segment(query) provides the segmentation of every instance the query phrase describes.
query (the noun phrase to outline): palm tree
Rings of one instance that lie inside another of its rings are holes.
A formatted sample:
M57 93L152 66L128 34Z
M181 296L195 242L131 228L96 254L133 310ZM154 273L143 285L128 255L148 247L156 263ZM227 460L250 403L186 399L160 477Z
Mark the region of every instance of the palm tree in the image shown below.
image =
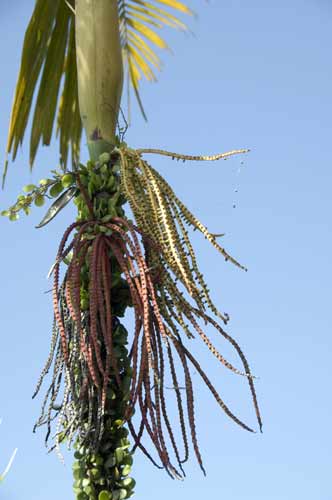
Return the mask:
M154 69L159 69L160 61L153 48L168 47L157 31L163 25L185 30L185 26L175 13L191 14L190 9L178 0L37 0L25 37L21 64L9 128L8 151L14 158L25 134L29 116L33 115L30 143L30 162L32 167L40 143L50 144L55 120L60 141L61 169L36 185L27 186L14 205L4 212L11 220L16 220L23 209L28 214L32 204L43 206L46 196L56 198L38 227L45 226L72 198L77 207L77 219L65 231L52 268L54 317L50 353L36 388L36 394L52 366L51 380L36 427L46 424L48 440L52 421L57 418L54 448L60 453L60 443L65 441L75 446L74 491L77 499L121 500L132 496L135 481L129 477L135 449L139 448L157 467L164 468L171 477L180 478L185 475L183 465L189 458L189 435L200 467L204 469L195 429L194 392L190 367L194 367L226 414L245 430L252 431L226 405L191 352L185 346L184 339L197 333L217 360L233 372L247 378L260 429L261 421L252 376L246 359L238 344L222 327L228 320L213 303L188 234L188 227L199 230L225 259L243 268L218 242L218 235L210 233L180 200L166 181L142 156L149 154L161 154L180 160L216 160L246 151L241 150L210 156L190 156L154 149L131 149L117 132L124 79L130 84L145 117L139 91L140 78L155 80ZM221 355L204 332L204 324L211 324L236 350L243 366L243 371L236 368ZM181 437L180 444L175 438L172 420L167 412L166 376L170 378L177 402L177 418ZM131 340L121 321L128 307L133 307L135 319L134 333ZM79 162L82 126L87 138L90 160L85 166ZM134 223L126 217L124 205L128 202L135 219ZM182 369L186 391L179 387L179 373ZM146 441L152 445L154 456L148 448ZM62 266L65 276L60 280ZM70 152L72 167L68 167Z

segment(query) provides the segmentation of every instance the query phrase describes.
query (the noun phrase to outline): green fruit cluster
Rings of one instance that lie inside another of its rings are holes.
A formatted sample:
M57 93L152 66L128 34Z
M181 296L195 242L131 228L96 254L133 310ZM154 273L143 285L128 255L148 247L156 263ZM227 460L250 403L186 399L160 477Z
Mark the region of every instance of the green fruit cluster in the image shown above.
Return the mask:
M46 178L39 181L39 185L29 184L23 187L24 194L19 195L16 202L6 210L1 211L1 215L8 217L10 221L15 221L19 219L19 214L22 210L27 215L29 215L33 204L38 207L42 207L45 203L45 198L55 198L59 196L62 191L75 183L75 175L72 173L61 174L56 171L52 171L53 175L53 178Z
M114 216L124 217L124 211L122 206L126 201L120 190L119 163L111 160L109 154L105 154L100 157L98 164L88 160L87 166L81 165L77 172L80 182L84 188L92 204L95 218L103 222L108 222ZM87 220L90 216L89 209L87 205L83 193L76 196L75 203L78 209L78 220ZM100 230L106 230L101 227Z
M103 498L113 500L123 500L132 496L135 483L134 479L129 477L133 461L132 454L129 449L128 431L125 426L124 415L128 404L132 370L131 370L127 347L127 330L119 323L115 329L113 335L114 342L113 351L117 361L121 383L119 388L112 369L110 381L107 391L107 400L104 421L104 429L100 445L97 453L93 453L78 440L75 446L77 450L74 455L75 459L73 466L74 484L74 492L77 500L99 500Z

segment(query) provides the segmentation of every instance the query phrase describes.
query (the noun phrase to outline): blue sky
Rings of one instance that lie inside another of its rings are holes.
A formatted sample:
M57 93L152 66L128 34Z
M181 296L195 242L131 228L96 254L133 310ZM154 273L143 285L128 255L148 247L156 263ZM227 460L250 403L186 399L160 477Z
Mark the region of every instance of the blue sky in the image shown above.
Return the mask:
M326 0L252 0L248 3L234 0L191 1L199 17L189 23L196 36L167 33L175 55L162 54L165 66L157 85L145 84L142 93L149 120L146 125L134 106L132 126L126 135L129 145L158 147L185 153L206 154L243 147L252 149L248 156L219 163L180 164L155 157L152 164L168 179L177 193L213 232L225 232L224 245L250 269L247 274L225 263L205 241L195 235L196 250L216 303L232 317L228 331L240 342L258 379L257 390L264 421L264 434L249 435L226 418L194 374L197 393L197 427L208 477L204 478L192 457L185 482L174 482L137 454L134 472L137 499L224 498L230 500L331 500L331 351L332 347L330 306L332 274L331 268L332 100L332 5ZM42 432L31 434L41 403L30 398L48 349L51 321L50 284L45 280L62 233L75 214L69 207L44 230L33 229L43 214L40 210L14 224L1 219L0 378L1 384L0 471L15 447L19 448L15 463L0 491L0 500L54 500L72 497L70 454L64 467L55 456L46 455ZM0 92L0 151L4 152L10 108L25 27L34 4L33 0L2 0L0 10L0 59L2 64ZM204 345L197 340L193 348L224 398L236 412L251 425L256 425L245 383L213 363ZM45 176L58 162L57 145L41 150L32 175L28 167L28 140L11 168L5 192L1 193L1 207L6 208L15 199L22 186ZM232 353L220 342L218 348L232 359Z

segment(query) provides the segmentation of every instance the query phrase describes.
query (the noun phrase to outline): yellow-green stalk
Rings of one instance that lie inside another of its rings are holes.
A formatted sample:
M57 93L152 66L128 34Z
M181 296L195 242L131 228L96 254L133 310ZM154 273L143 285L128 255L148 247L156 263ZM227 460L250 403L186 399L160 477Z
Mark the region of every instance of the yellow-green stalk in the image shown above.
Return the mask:
M86 133L91 160L96 161L100 154L111 151L115 145L115 134L119 111L123 85L123 65L119 27L118 4L117 0L76 0L75 6L76 12L76 39L78 82L79 108L84 128Z

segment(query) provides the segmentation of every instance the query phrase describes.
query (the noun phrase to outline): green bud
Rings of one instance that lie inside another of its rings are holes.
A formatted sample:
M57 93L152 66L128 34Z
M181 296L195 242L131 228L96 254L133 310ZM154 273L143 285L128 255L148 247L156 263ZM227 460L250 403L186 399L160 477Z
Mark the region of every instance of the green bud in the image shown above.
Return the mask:
M73 254L72 251L67 255L67 256L63 258L63 262L67 265L69 265L72 259Z
M107 165L105 164L100 168L100 172L105 179L108 178L108 173L109 175L110 171Z
M53 181L50 179L41 179L39 182L39 183L41 186L45 186L49 184L49 183Z
M87 494L85 492L81 491L81 492L77 494L76 500L89 500L89 498Z
M129 465L125 465L122 470L122 475L124 476L128 476L130 474L131 470L131 465L127 464Z
M115 450L115 456L117 464L121 464L122 461L124 456L124 452L121 447L120 447Z
M79 480L77 479L82 479L84 477L84 473L80 468L79 470L78 468L73 470L73 475L74 479Z
M125 422L121 419L118 419L114 421L114 426L118 428L122 426L124 423Z
M11 221L17 221L19 219L19 215L17 213L13 212L11 214L10 212L9 219Z
M89 307L89 300L87 298L83 298L82 300L81 298L80 304L81 310L85 310L84 311L88 309Z
M114 175L111 175L109 178L108 182L107 183L107 187L108 189L112 189L114 187L115 183L115 179Z
M1 216L9 217L8 216L10 215L10 211L6 210L4 210L1 212Z
M91 481L89 478L85 478L82 480L82 484L83 488L85 488L90 485Z
M95 468L94 468L92 469L91 469L90 473L93 479L99 479L101 475L101 473L99 469Z
M61 181L64 188L68 188L69 187L73 184L75 179L73 175L70 173L68 173L63 175Z
M38 207L40 207L44 205L45 201L45 199L43 195L39 194L37 194L34 200L35 205Z
M84 488L84 492L88 495L90 499L93 498L95 498L94 493L95 495L95 490L93 486L92 485L88 485L88 486Z
M114 478L116 481L120 479L120 472L118 468L119 467L114 467L113 472Z
M27 193L34 190L37 187L33 184L28 184L30 185L26 185L23 187L23 191Z
M135 487L136 483L134 479L132 478L126 478L122 480L121 483L122 486L127 489L133 489Z
M99 160L100 164L104 164L109 162L110 160L110 154L106 152L102 153L99 157Z
M54 197L54 198L58 196L63 190L63 186L61 182L58 182L51 187L49 192L50 196Z
M76 488L80 490L82 490L82 479L78 479L80 480L75 480L73 484L74 486L74 488Z
M102 187L103 181L100 176L92 172L91 177L96 187L96 189L100 189Z
M119 500L125 500L123 499L127 498L127 490L122 488L119 491L118 489L119 493Z
M96 465L102 465L103 463L104 462L102 457L101 456L97 456L93 462Z
M107 490L102 490L99 494L98 496L98 500L111 500L112 497L111 492L110 494Z

